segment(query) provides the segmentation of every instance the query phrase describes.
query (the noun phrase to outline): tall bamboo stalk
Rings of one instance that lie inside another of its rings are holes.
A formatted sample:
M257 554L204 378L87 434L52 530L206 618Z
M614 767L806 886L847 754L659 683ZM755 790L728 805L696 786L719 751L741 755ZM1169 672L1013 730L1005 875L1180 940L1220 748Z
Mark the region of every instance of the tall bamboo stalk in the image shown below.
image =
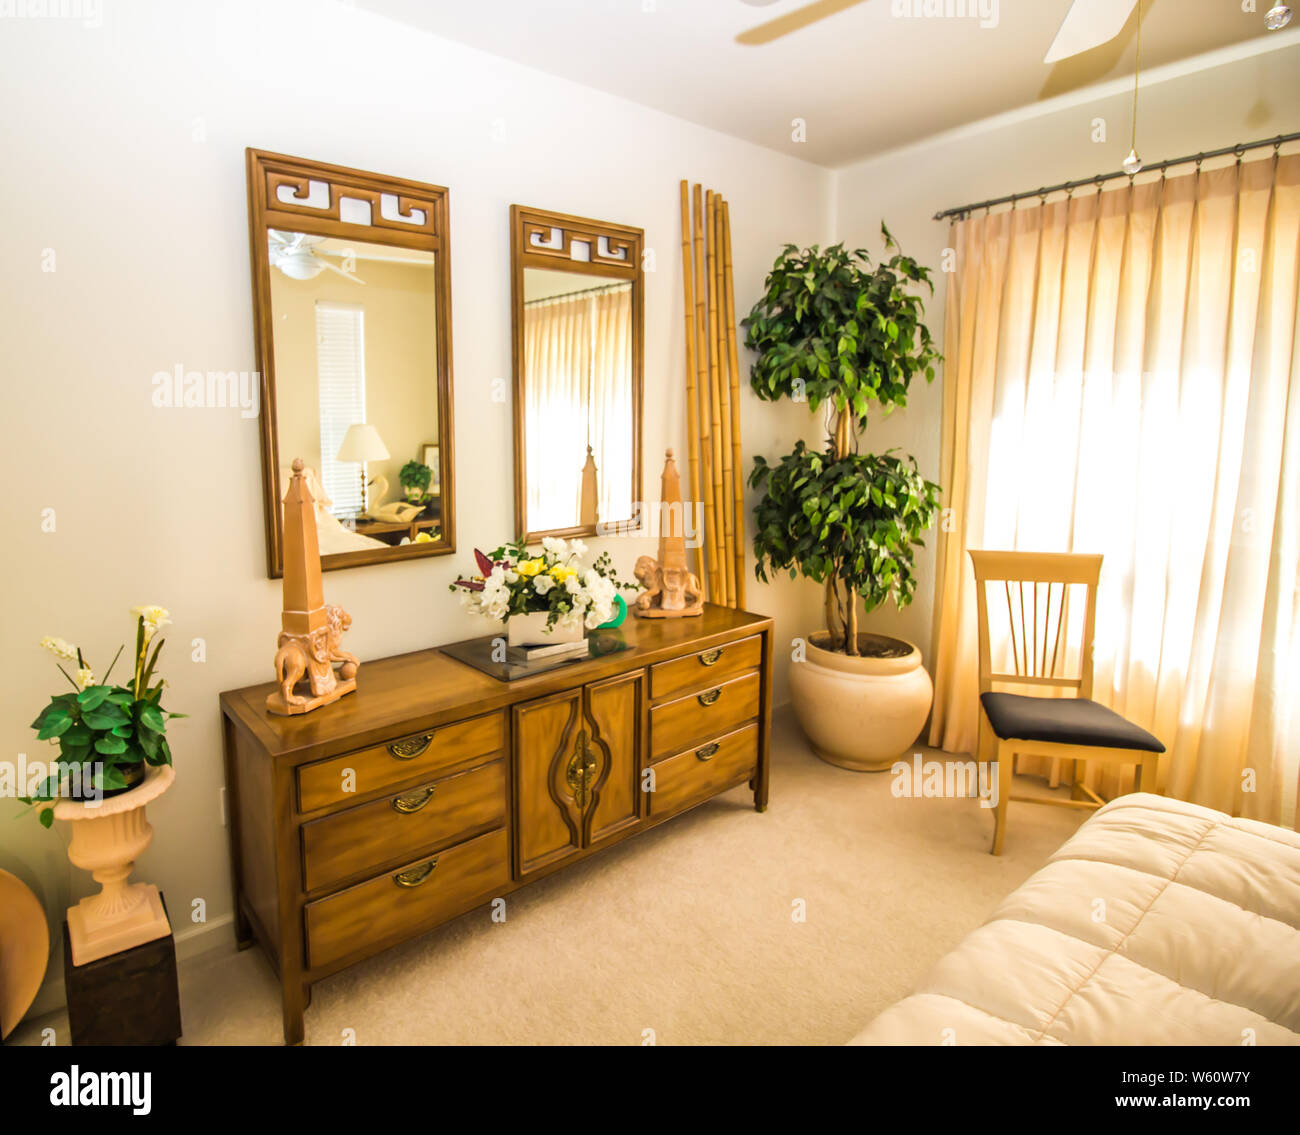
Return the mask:
M715 194L714 234L717 307L717 345L719 364L719 410L721 421L722 495L723 566L725 573L728 606L736 607L737 583L734 555L735 541L734 480L736 474L732 435L731 385L729 375L727 340L727 318L725 304L725 249L723 231L724 200Z
M691 239L690 202L687 179L680 182L683 280L684 290L686 398L688 435L689 507L693 510L700 499L698 444L699 423L696 384L696 340L694 290L694 267ZM699 578L705 578L703 542L696 549L696 573Z
M693 191L694 211L693 234L696 316L695 321L699 437L698 442L701 458L701 494L697 502L702 510L701 525L706 557L708 599L718 603L722 590L718 575L719 559L713 540L716 534L710 522L712 469L711 417L708 367L706 255L704 245L704 223L705 211L701 184L695 184Z
M728 592L725 553L723 490L723 471L720 362L718 348L718 311L716 261L716 194L710 190L706 192L706 214L705 229L707 256L708 335L711 428L712 516L714 537L710 544L711 550L715 550L719 588L715 602L730 607L732 598Z
M724 265L724 310L727 322L728 371L729 375L733 480L734 542L733 553L735 564L735 605L740 609L745 607L745 561L744 480L741 437L739 375L729 205L724 201L722 218Z

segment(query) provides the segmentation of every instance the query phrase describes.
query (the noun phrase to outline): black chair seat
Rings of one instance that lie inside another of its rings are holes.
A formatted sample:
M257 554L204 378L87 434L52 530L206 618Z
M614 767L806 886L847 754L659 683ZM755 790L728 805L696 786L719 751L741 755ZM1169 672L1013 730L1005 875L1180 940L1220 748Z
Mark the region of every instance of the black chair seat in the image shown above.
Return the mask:
M981 702L994 732L1002 740L1012 739L1071 745L1127 749L1164 753L1166 747L1154 736L1108 708L1088 699L1039 697L996 692L981 693Z

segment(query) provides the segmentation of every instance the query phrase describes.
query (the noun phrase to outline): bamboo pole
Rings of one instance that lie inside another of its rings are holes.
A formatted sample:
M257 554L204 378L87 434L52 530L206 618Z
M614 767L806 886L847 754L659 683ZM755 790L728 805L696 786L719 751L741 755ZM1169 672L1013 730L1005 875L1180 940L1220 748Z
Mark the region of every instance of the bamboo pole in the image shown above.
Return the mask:
M730 385L730 402L733 479L734 543L735 578L736 582L735 605L739 608L745 607L745 576L746 572L744 506L744 479L740 421L740 394L729 205L724 200L722 222L723 236L725 297L724 307L727 323L728 366Z
M716 195L710 189L706 194L706 215L705 230L707 263L709 375L711 420L710 439L711 454L713 538L709 545L716 558L716 576L718 580L718 597L715 601L727 607L732 604L727 589L727 576L725 568L723 486L721 391L718 343L718 310L716 264Z
M717 306L717 344L719 364L719 411L721 420L722 496L723 568L725 572L727 601L729 606L735 607L737 592L736 567L734 557L735 537L734 482L736 472L733 455L731 395L727 343L727 322L725 302L725 249L723 235L723 219L725 204L720 195L715 194L714 232Z
M686 398L688 441L689 508L694 509L700 499L698 444L699 423L696 384L696 340L694 290L694 265L691 232L690 200L687 179L680 182L683 280L684 288ZM703 542L696 547L696 573L699 578L705 578ZM685 535L685 515L683 515L683 535Z
M708 599L718 603L721 590L718 579L719 561L712 540L714 533L710 522L712 469L711 423L708 369L706 258L704 244L704 223L705 211L701 184L695 184L693 191L694 210L693 237L695 281L697 394L699 401L699 436L697 441L701 456L701 495L697 502L701 508L701 533L706 553Z

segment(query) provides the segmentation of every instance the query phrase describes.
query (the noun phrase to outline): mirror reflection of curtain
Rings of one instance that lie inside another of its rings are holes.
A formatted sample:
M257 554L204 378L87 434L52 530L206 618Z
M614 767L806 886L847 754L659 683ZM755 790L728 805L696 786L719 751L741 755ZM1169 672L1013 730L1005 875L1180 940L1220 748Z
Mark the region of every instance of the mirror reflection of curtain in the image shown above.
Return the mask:
M600 519L622 520L630 517L632 445L631 416L631 284L531 302L524 307L524 333L526 469L528 527L535 531L570 528L578 524L583 470L589 438L596 464Z
M598 482L599 518L603 521L619 521L631 518L632 445L631 284L593 296L593 377L591 401L592 439Z

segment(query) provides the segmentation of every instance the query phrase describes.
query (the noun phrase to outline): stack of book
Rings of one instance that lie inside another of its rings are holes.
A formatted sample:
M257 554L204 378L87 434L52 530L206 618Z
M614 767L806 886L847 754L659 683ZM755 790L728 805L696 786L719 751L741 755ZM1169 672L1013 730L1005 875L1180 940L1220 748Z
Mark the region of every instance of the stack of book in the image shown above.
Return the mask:
M512 646L508 648L507 657L509 661L517 663L531 663L546 659L556 661L588 657L589 653L588 639L584 638L573 642L537 645Z

